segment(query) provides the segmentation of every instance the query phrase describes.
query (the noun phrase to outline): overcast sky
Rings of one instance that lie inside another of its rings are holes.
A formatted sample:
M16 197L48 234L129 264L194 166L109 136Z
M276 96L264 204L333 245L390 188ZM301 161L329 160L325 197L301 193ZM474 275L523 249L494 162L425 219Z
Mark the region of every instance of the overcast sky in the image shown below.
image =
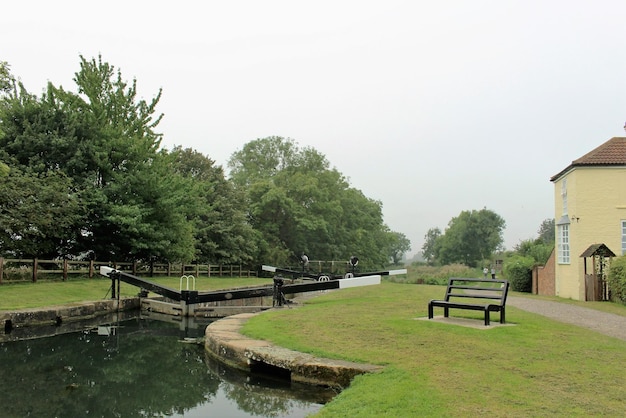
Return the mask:
M510 250L522 239L535 238L542 220L554 217L553 185L548 179L587 152L614 136L623 136L626 117L626 3L622 0L578 0L340 1L109 1L105 2L21 0L3 4L0 28L0 61L6 61L31 93L40 94L48 81L75 92L73 77L79 69L79 54L91 60L99 55L120 70L125 80L137 79L140 97L150 100L162 88L164 92L157 110L165 114L159 130L164 134L163 146L193 148L225 167L230 155L249 141L273 135L292 138L302 147L314 147L367 196L382 202L386 225L411 239L413 253L420 251L427 230L436 226L444 230L450 220L464 210L492 209L506 220L505 245Z

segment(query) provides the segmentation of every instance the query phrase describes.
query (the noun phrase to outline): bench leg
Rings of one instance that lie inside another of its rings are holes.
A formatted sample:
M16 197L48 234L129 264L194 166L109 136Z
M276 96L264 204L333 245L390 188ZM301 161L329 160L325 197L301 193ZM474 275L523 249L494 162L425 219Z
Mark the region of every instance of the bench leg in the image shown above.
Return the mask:
M485 310L484 324L485 326L489 326L490 324L490 312L489 310Z
M433 318L433 308L432 304L429 304L428 307L428 318L431 319Z
M444 317L448 318L449 314L449 309L448 307L444 307Z
M500 312L500 323L503 324L505 323L505 309L503 306Z

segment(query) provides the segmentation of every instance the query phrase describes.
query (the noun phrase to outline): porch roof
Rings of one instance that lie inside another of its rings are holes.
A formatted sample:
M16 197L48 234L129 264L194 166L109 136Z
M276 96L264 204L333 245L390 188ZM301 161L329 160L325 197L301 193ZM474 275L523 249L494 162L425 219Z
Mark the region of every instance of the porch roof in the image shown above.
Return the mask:
M604 257L613 257L617 256L603 243L601 244L594 244L588 247L580 256L581 257L603 256Z

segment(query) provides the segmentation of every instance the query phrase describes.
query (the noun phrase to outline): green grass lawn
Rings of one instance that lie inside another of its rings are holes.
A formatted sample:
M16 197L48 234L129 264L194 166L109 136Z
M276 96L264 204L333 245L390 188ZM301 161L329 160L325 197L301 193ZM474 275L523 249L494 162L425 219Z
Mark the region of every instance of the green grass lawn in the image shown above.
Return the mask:
M427 316L428 300L442 297L446 288L438 286L384 283L380 285L330 292L310 300L300 308L266 312L247 322L242 331L250 336L272 341L278 345L324 357L384 365L384 372L359 377L316 415L320 417L475 417L480 416L521 417L624 416L626 397L623 366L626 362L626 342L511 307L507 308L507 322L515 326L475 329L416 319ZM626 307L603 302L603 309L626 316ZM481 312L452 310L451 315L482 319Z
M12 310L69 304L87 301L92 301L110 298L111 279L100 276L92 279L76 279L65 281L40 281L36 283L29 282L0 285L0 310ZM196 290L207 291L271 284L273 279L247 278L231 278L203 277L196 279ZM150 279L165 286L178 290L181 284L179 277L161 277ZM120 293L122 297L135 296L140 291L137 287L121 282ZM188 289L186 280L182 282L183 289ZM192 287L191 280L188 286Z
M318 417L472 417L478 416L519 417L625 416L626 400L623 366L626 362L626 342L511 307L507 308L507 321L515 326L474 329L416 319L426 317L429 299L442 297L446 287L383 282L383 284L324 293L308 301L300 308L269 311L246 322L244 332L253 337L268 340L285 347L325 357L383 365L385 371L359 377L318 413ZM60 282L45 282L0 285L0 311L67 304L109 298L110 279L95 278ZM214 290L270 284L272 279L242 278L199 278L196 283L197 290ZM580 302L540 297L602 310L626 316L626 307L605 302ZM180 287L180 278L155 278L158 283L176 289ZM480 312L456 310L450 315L467 317L482 321ZM134 296L139 291L136 287L121 283L121 296Z

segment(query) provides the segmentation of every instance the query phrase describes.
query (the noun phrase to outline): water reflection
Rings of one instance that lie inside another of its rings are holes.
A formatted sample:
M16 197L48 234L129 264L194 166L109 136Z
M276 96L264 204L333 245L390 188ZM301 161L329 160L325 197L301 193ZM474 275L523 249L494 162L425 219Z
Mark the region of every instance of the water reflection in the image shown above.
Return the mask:
M207 357L202 346L192 343L195 337L201 335L204 327L193 330L174 323L141 318L134 318L99 326L90 326L78 332L59 334L51 337L14 341L16 333L6 335L0 345L0 391L3 400L0 415L4 417L71 417L86 416L111 417L196 416L241 417L292 417L305 416L317 410L334 395L332 391L259 376L248 375L228 369Z

